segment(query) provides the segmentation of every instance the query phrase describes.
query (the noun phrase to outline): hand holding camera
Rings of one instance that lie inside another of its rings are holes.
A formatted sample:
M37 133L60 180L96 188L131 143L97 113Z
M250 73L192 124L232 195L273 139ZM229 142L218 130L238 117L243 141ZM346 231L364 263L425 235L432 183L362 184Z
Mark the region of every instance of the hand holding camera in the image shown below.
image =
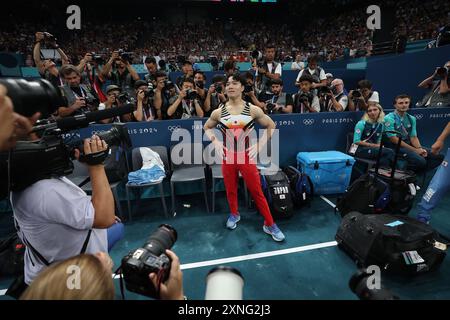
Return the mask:
M36 42L40 42L44 41L44 33L42 32L36 32L35 34Z
M71 106L77 110L81 108L86 106L86 102L85 98L81 97L77 97L73 105Z
M139 90L138 94L137 95L138 102L142 102L146 96L146 92L143 90Z
M155 287L155 288L159 286L160 299L165 300L184 300L183 285L183 276L181 271L179 258L177 257L175 253L167 249L165 252L171 261L170 272L168 278L165 282L159 282L158 275L154 272L150 273L149 277Z
M108 147L107 143L98 136L94 134L91 139L85 139L83 145L83 153L78 149L74 149L74 154L75 158L81 162L83 162L90 166L102 165L104 161L108 155Z

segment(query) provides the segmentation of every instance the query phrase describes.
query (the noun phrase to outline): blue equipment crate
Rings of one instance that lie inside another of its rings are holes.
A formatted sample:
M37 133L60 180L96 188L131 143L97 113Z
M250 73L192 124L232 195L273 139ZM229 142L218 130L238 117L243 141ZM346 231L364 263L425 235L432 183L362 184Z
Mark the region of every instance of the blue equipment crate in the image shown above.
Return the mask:
M355 161L353 157L338 151L327 151L323 152L299 152L297 155L297 168L308 175L309 175L313 182L315 194L337 194L344 193L348 186L350 179L353 165Z

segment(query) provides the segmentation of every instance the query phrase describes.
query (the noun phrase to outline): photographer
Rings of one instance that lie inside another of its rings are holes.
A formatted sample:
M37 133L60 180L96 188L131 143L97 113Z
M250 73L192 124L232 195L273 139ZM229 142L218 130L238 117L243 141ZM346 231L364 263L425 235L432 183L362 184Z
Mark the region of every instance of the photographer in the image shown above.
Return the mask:
M156 81L155 94L153 101L153 104L155 108L157 117L158 120L169 119L168 114L167 116L167 111L169 107L177 98L175 85L171 82L167 80L167 74L161 71L157 71L155 74Z
M176 79L176 86L177 84L178 88L181 88L183 84L183 79L188 78L192 78L194 74L193 67L192 63L188 60L185 60L182 65L182 70L183 74Z
M236 62L234 61L232 57L231 58L224 62L223 66L225 74L225 78L227 78L232 75L236 72L240 71L236 69Z
M299 80L300 87L300 91L294 96L294 106L293 113L309 113L320 112L320 105L318 96L313 93L311 89L314 81L311 75L307 74L302 76Z
M305 63L303 61L303 56L301 54L297 54L296 57L295 61L293 62L291 66L291 70L300 71L304 69L305 67Z
M253 63L257 69L255 75L257 78L257 86L260 92L260 101L265 101L271 97L271 85L270 87L271 80L281 79L282 72L282 68L281 64L274 61L275 55L275 47L272 45L267 45L265 49L264 58L263 60L254 59Z
M72 65L66 65L60 69L61 74L64 78L66 83L64 86L60 87L62 95L67 99L68 107L60 107L58 110L58 115L62 117L77 115L96 110L99 102L97 96L85 85L81 83L81 75L78 69Z
M193 78L184 78L182 81L182 85L181 90L178 95L176 99L170 106L167 111L167 114L170 119L181 119L195 117L204 117L204 112L199 102L199 98L194 88L194 82Z
M21 300L113 300L115 296L114 280L111 276L113 267L113 262L107 253L101 252L94 254L88 254L78 255L60 262L54 264L42 272L38 276L21 297ZM166 254L170 257L171 261L170 273L167 280L159 285L159 290L162 300L184 300L183 285L183 276L180 266L180 262L177 256L173 251L167 250ZM72 274L66 271L74 266L78 267L80 271L80 290L75 290L68 288L67 284ZM156 274L150 273L149 279L155 287L158 286Z
M419 88L430 89L429 93L428 93L415 105L418 107L443 107L450 106L450 97L449 78L448 73L450 69L450 61L448 61L444 67L437 67L432 75L423 81L418 85Z
M32 127L40 116L37 112L32 118L28 119L14 112L12 101L7 95L7 89L2 85L0 85L0 151L6 151L14 147L18 138L24 140L32 129Z
M203 71L195 71L194 76L195 89L202 103L203 104L206 98L207 91L205 90L206 76Z
M137 110L133 114L136 121L153 121L156 117L156 110L152 104L152 100L150 97L150 93L148 85L146 81L142 80L138 80L135 84L136 97L137 105ZM151 93L154 94L154 92Z
M304 75L308 75L312 77L313 81L311 88L312 89L316 89L322 87L327 86L327 78L324 70L320 67L318 65L319 58L316 56L311 56L307 59L308 65L308 67L300 71L297 77L296 81L295 86L300 87L301 77Z
M68 58L61 48L57 45L56 40L51 34L44 32L36 32L35 37L36 39L33 51L33 58L36 66L42 78L43 78L49 81L56 87L62 86L64 84L63 80L60 76L59 72L54 61L48 59L41 60L41 47L43 43L47 42L54 49L60 54L61 58L62 65L70 64Z
M372 90L372 83L368 80L362 80L358 82L359 90L351 90L348 95L348 111L367 111L368 105L369 107L369 102L379 103L379 93Z
M149 56L145 58L144 63L146 68L148 72L144 77L145 81L147 81L147 83L156 81L155 74L157 71L158 70L157 63L155 58L151 56Z
M106 79L110 79L112 84L116 85L120 87L122 92L127 92L130 96L133 95L133 90L134 82L140 79L138 74L132 66L129 61L129 57L125 54L119 55L119 51L114 51L110 59L104 66L102 70L102 76Z
M79 64L77 67L81 75L81 83L91 87L99 98L100 102L104 102L106 99L106 97L102 90L102 85L104 84L105 80L101 74L101 69L99 64L102 62L102 58L98 55L89 52L81 59Z
M252 73L248 71L244 74L245 81L246 79L246 84L244 88L244 95L243 100L246 102L251 103L262 108L264 108L264 103L263 103L258 100L255 86L254 81L254 77Z
M212 112L219 107L219 105L223 104L227 101L227 97L225 95L225 88L226 78L221 75L215 75L212 79L212 83L209 88L206 96L204 106L205 116L210 116Z
M50 177L38 181L21 191L15 191L11 193L11 201L19 237L26 245L24 264L25 283L29 285L43 269L51 264L77 255L81 253L95 253L100 251L105 252L114 245L112 239L119 240L123 235L123 225L117 222L114 212L114 200L108 180L106 176L103 164L94 164L98 158L102 158L107 155L108 145L98 137L94 135L91 139L85 139L83 146L92 186L92 197L87 196L85 192L65 177ZM80 151L75 149L75 159L80 159Z
M340 112L345 111L348 105L348 98L346 94L345 96L344 89L344 81L340 79L336 79L331 82L331 88L325 87L321 90L323 91L325 96L323 100L323 108L321 104L321 112Z
M100 104L98 110L102 110L114 108L118 107L118 103L119 103L117 98L120 94L120 89L118 86L114 85L109 85L106 89L106 94L107 100ZM122 122L119 116L114 118L112 118L100 120L100 123L106 124L111 123L118 122Z
M282 92L283 86L283 81L280 79L276 79L272 80L271 89L273 96L271 99L266 101L263 105L263 110L268 114L293 113L293 100L291 95Z

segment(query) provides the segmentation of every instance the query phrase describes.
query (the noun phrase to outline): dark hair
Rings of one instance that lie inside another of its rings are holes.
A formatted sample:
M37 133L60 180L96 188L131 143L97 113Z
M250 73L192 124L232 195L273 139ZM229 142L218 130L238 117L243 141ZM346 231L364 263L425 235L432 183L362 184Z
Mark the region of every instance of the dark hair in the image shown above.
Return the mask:
M281 78L277 79L272 79L271 81L271 85L275 85L273 84L283 86L283 82Z
M248 71L244 73L244 77L248 80L249 79L254 80L254 76L253 73L252 73Z
M235 61L231 59L230 59L226 61L225 60L223 67L225 71L235 69Z
M265 45L265 49L275 49L275 48L274 44L270 43L268 43Z
M191 77L183 77L182 80L181 84L184 84L186 82L193 83L191 84L195 85L194 79Z
M307 81L311 83L315 82L314 81L313 77L311 75L307 74L304 74L300 77L299 82Z
M398 99L403 99L408 98L411 102L411 97L409 95L405 94L399 94L401 95L397 95L394 99L394 103L393 101L394 106L396 104Z
M146 57L146 58L144 62L146 64L151 63L156 64L156 60L153 56L150 56Z
M78 68L73 65L68 64L61 67L60 72L63 77L67 76L74 72L79 76L81 75L79 70L78 69Z
M204 80L206 81L206 76L204 72L199 70L194 72L194 78L196 74L201 74L202 75Z
M161 71L156 71L154 75L154 79L156 79L162 77L166 77L167 75L165 72Z
M235 81L239 81L243 87L244 86L246 85L246 78L239 73L240 72L236 72L234 73L228 77L227 82L230 77Z
M308 64L312 62L314 62L318 63L319 61L319 57L316 55L312 55L308 57L307 60Z
M213 84L219 82L223 83L224 84L225 84L227 79L224 76L220 75L215 75L214 77L213 75L212 82Z
M192 66L192 64L189 60L185 60L182 65L184 66L188 64Z
M148 85L146 81L142 80L138 80L134 83L134 87L136 91L140 86L146 86Z
M358 83L359 88L361 89L365 88L370 89L372 88L372 83L368 80L360 80Z

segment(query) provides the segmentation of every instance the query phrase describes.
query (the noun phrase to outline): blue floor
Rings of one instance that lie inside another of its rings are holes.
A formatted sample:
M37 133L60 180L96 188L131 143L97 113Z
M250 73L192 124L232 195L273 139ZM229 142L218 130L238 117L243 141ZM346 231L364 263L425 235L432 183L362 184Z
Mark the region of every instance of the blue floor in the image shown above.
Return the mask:
M202 194L178 196L177 216L168 218L164 216L159 199L146 199L139 204L139 208L134 208L133 221L125 224L125 239L119 242L110 253L117 267L120 263L121 258L130 251L142 245L150 234L162 223L168 223L178 231L178 239L173 248L181 260L182 265L198 262L294 248L333 241L340 219L331 206L317 196L313 201L311 207L297 211L292 219L285 221L276 221L286 236L286 241L278 244L262 231L263 218L254 211L241 206L242 219L234 231L224 228L228 210L224 192L219 192L217 196L216 213L206 213ZM349 279L356 270L354 262L335 246L237 262L226 264L239 269L245 279L244 298L249 300L258 299L357 299L348 286ZM411 279L384 277L383 284L404 299L450 299L450 261L447 257L438 271ZM202 267L183 270L185 294L191 299L204 299L206 284L206 274L215 266L210 265ZM441 203L433 216L432 225L444 234L450 235L450 218L448 214L450 194ZM1 231L7 230L10 219L4 213L0 218ZM127 299L145 299L147 298L127 292ZM8 286L10 279L1 279L0 290ZM117 297L119 297L119 281L115 280ZM328 197L332 202L336 202L336 197ZM414 208L409 215L416 215ZM126 203L122 202L125 211ZM244 203L242 198L239 203Z

